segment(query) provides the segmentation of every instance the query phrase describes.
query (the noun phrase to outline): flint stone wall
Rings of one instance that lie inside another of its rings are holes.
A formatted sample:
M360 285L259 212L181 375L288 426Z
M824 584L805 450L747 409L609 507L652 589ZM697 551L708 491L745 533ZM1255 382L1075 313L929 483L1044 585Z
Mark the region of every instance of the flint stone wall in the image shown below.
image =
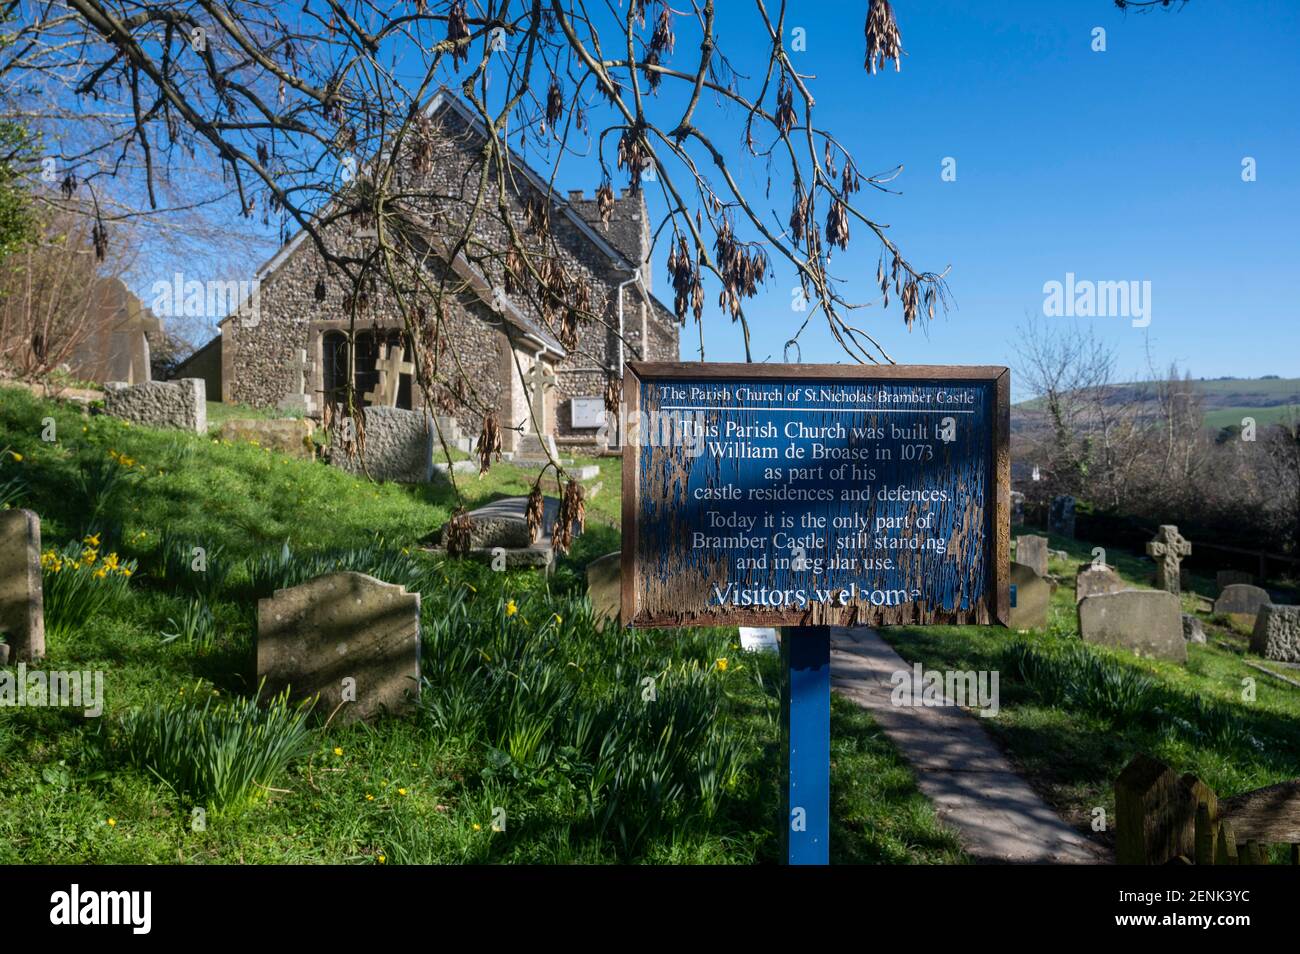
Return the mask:
M202 434L207 432L207 416L205 382L197 377L166 382L148 382L132 386L119 382L112 382L105 386L105 409L107 414L144 426L174 428Z

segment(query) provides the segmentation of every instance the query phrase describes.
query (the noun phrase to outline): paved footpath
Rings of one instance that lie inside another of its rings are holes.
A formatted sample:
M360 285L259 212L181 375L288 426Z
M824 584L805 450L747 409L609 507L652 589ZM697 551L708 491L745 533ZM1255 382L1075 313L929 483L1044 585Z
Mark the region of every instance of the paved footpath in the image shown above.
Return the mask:
M904 707L891 705L892 673L912 668L873 629L832 627L832 688L867 709L912 767L920 789L933 804L940 821L956 832L971 858L984 863L1109 863L1106 853L1064 822L1012 767L979 723L980 719L956 707Z

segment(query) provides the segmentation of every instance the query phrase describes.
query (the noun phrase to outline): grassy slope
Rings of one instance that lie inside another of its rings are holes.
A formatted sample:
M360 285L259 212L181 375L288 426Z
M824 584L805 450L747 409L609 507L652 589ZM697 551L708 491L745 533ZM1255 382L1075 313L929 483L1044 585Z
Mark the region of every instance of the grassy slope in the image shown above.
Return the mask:
M1000 715L983 722L1040 793L1068 820L1090 835L1094 808L1101 807L1114 818L1113 782L1134 755L1145 751L1167 762L1178 772L1193 772L1223 797L1300 776L1300 689L1269 678L1244 664L1249 639L1201 613L1208 638L1207 645L1190 645L1187 666L1135 657L1130 653L1096 650L1099 654L1152 676L1160 685L1191 703L1199 698L1240 719L1259 745L1217 741L1199 726L1179 728L1171 719L1140 723L1042 705L1002 671ZM903 657L939 669L999 669L1002 648L1020 637L1000 627L897 628L882 631ZM1053 560L1049 570L1063 579L1051 602L1048 631L1031 633L1029 640L1047 646L1078 642L1073 579L1078 565L1092 560L1092 543L1052 536L1051 547L1069 552L1068 561ZM1126 579L1139 588L1150 587L1151 564L1125 552L1109 550L1106 558ZM1213 580L1193 576L1191 592L1183 596L1184 612L1192 612L1197 602L1192 594L1214 595ZM1253 703L1243 700L1243 680L1252 680L1257 694ZM1101 834L1098 840L1112 842L1111 835Z
M193 832L188 806L163 785L113 758L114 719L133 707L154 706L193 692L249 693L254 608L237 567L228 590L212 604L222 636L210 653L160 643L159 635L186 601L150 573L163 535L199 543L230 564L290 544L296 552L384 541L407 549L447 519L456 501L446 484L416 488L368 484L320 464L284 458L257 447L128 426L0 389L0 444L23 456L0 455L0 483L19 473L28 486L20 503L41 513L46 547L104 529L104 547L142 561L128 598L71 635L49 640L47 668L106 671L106 715L98 721L60 709L0 709L0 862L159 863L569 861L750 862L776 859L778 724L775 658L739 656L734 629L593 638L579 594L583 561L618 547L618 460L601 459L603 489L588 506L588 530L552 578L447 567L434 591L425 591L426 673L431 664L427 635L443 623L448 590L460 586L475 625L500 618L505 599L518 599L522 610L511 624L535 630L557 607L570 617L568 637L554 643L592 701L610 700L643 671L666 672L665 697L671 698L673 673L714 680L722 701L718 716L744 744L745 762L716 816L687 818L629 849L621 835L594 833L571 774L550 766L519 779L493 774L481 739L434 729L425 715L368 726L328 727L316 738L314 755L295 766L264 803L241 815L209 819L207 831ZM867 716L839 699L834 705L832 860L937 863L963 860L954 838L939 827L904 763ZM78 468L104 459L110 449L135 459L133 475L92 524ZM529 490L529 474L501 465L481 480L458 478L467 505ZM489 832L494 805L508 807L507 833ZM58 441L41 441L41 420L55 418ZM711 662L725 657L732 662L723 672ZM485 638L477 627L466 640Z

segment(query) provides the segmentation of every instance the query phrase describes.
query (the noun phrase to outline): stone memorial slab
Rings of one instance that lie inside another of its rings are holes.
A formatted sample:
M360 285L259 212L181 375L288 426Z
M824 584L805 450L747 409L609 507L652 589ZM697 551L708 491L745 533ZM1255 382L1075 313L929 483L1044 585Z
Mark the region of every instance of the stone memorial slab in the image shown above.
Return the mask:
M1189 644L1207 644L1207 638L1201 620L1195 614L1182 614L1183 636Z
M432 479L435 436L432 419L426 413L385 406L372 406L364 409L364 455L349 456L339 447L330 448L329 464L354 475L367 476L378 481L401 483L426 483Z
M40 520L35 512L23 509L0 510L0 631L9 647L10 662L35 662L45 656L42 572L40 562L41 545Z
M629 420L623 454L623 535L634 571L623 576L625 624L640 626L798 626L1007 623L1009 618L1009 373L1005 368L814 365L762 365L629 362L623 393Z
M159 428L175 428L204 435L207 429L206 385L203 379L189 378L167 382L147 382L132 386L116 381L105 386L105 413L140 425Z
M1089 596L1078 603L1080 637L1088 643L1132 650L1138 655L1185 663L1187 658L1180 603L1176 595L1162 591L1126 590L1121 592Z
M245 442L252 443L276 453L291 457L310 460L315 458L315 446L311 439L315 428L311 421L303 418L284 418L280 419L245 419L229 420L222 423L219 430L219 438L235 443Z
M1048 611L1051 595L1051 588L1048 582L1040 577L1030 566L1014 561L1010 566L1010 583L1015 589L1014 603L1011 607L1008 628L1018 631L1038 629L1046 629L1048 622Z
M1235 627L1247 632L1253 631L1260 608L1272 602L1268 592L1259 587L1247 584L1233 584L1224 588L1214 603L1214 615L1228 617Z
M1016 539L1016 561L1032 569L1038 576L1043 577L1047 576L1049 554L1047 538L1039 535L1018 535Z
M1103 564L1088 563L1080 566L1076 576L1076 603L1084 598L1093 595L1118 592L1130 588L1114 569Z
M490 562L497 556L504 557L506 568L545 568L549 571L553 564L552 531L559 512L559 499L551 497L543 497L543 516L537 539L530 543L526 519L527 497L510 497L495 501L470 512L470 550L467 555L482 562ZM434 533L434 541L440 549L445 550L445 526ZM573 531L575 538L581 531L575 524Z
M324 718L338 710L334 721L372 718L382 713L401 714L412 710L419 694L420 631L419 626L420 595L357 572L347 571L327 574L258 601L257 676L266 680L264 694L268 697L288 688L294 701L320 696L314 711Z
M589 563L586 569L587 591L596 618L618 622L621 610L621 551L617 551L601 557Z
M1271 660L1289 663L1300 663L1300 606L1268 603L1261 607L1258 613L1250 644L1251 651Z
M1049 508L1048 531L1053 534L1070 538L1075 537L1076 517L1076 501L1072 496L1065 495L1055 497L1051 502Z
M1155 538L1146 544L1146 553L1156 561L1156 588L1175 594L1181 593L1181 583L1180 566L1181 560L1192 553L1192 545L1180 535L1175 525L1161 525Z

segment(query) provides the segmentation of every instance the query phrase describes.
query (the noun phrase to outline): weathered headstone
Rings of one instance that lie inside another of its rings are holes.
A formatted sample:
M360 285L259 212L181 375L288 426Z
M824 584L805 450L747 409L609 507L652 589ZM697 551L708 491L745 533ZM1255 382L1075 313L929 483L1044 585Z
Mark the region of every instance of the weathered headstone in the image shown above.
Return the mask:
M1162 591L1126 590L1121 592L1089 596L1078 603L1080 638L1089 643L1133 650L1139 655L1181 662L1186 662L1186 642L1183 635L1180 602L1176 595Z
M1207 638L1201 620L1193 614L1182 614L1183 634L1188 643L1199 644L1207 644Z
M1053 498L1049 508L1048 528L1050 533L1069 538L1073 538L1075 534L1076 518L1076 501L1071 495L1061 495Z
M1300 663L1300 606L1268 603L1261 607L1258 613L1250 644L1251 651L1271 660L1294 663Z
M364 455L350 456L337 446L331 448L329 459L331 465L356 475L366 475L375 480L402 483L425 483L432 479L435 434L431 417L423 412L383 406L371 406L364 410Z
M1228 617L1235 626L1246 631L1252 631L1261 607L1272 602L1268 592L1259 587L1247 584L1234 584L1224 588L1214 603L1214 615Z
M590 562L586 569L587 591L596 619L607 619L617 623L621 612L621 551L616 551Z
M312 441L313 426L311 421L303 418L282 418L278 419L249 419L229 420L222 423L219 432L220 438L234 443L249 442L279 454L302 459L315 459L315 446Z
M41 541L39 516L29 509L0 510L0 631L10 648L11 662L28 662L40 660L45 654L42 575L40 563Z
M1080 565L1076 577L1076 603L1087 596L1117 592L1130 588L1114 569L1104 564L1089 563Z
M1146 544L1146 553L1156 561L1156 587L1170 593L1177 594L1181 593L1180 565L1181 560L1192 553L1192 545L1180 535L1175 525L1161 525L1155 538Z
M257 675L265 680L264 696L269 697L288 687L293 700L307 700L319 695L316 712L343 721L409 711L419 696L419 626L420 594L357 572L347 571L327 574L295 587L276 591L272 597L258 600Z
M288 367L295 377L296 383L292 390L280 401L278 406L281 411L306 416L314 412L314 401L312 395L307 393L307 377L311 368L306 348L300 348Z
M203 379L189 378L168 382L148 382L132 386L119 382L111 382L105 386L105 410L108 415L149 427L170 427L201 434L207 431L206 385Z
M1015 527L1024 525L1025 517L1025 495L1017 491L1012 491L1010 495L1011 499L1011 511L1010 522L1011 526Z
M536 539L530 542L526 517L528 497L511 497L494 501L469 513L470 532L468 557L484 562L503 559L505 568L529 567L551 569L553 562L552 532L559 512L559 500L550 496L543 499L543 515ZM445 525L434 536L439 547L446 548ZM575 522L574 536L581 532Z
M1015 631L1046 628L1051 592L1049 584L1036 573L1032 567L1019 562L1012 562L1010 568L1010 583L1015 589L1015 594L1010 611L1008 627Z
M1255 581L1254 574L1236 570L1221 570L1216 573L1216 583L1219 589L1222 590L1231 585L1238 584L1253 585Z
M535 430L521 436L514 459L558 458L558 454L554 442L547 394L556 384L558 379L554 371L542 359L539 355L525 376L525 383L528 389L531 425Z
M1037 535L1018 535L1016 539L1016 562L1025 565L1040 577L1046 576L1048 569L1048 538Z

